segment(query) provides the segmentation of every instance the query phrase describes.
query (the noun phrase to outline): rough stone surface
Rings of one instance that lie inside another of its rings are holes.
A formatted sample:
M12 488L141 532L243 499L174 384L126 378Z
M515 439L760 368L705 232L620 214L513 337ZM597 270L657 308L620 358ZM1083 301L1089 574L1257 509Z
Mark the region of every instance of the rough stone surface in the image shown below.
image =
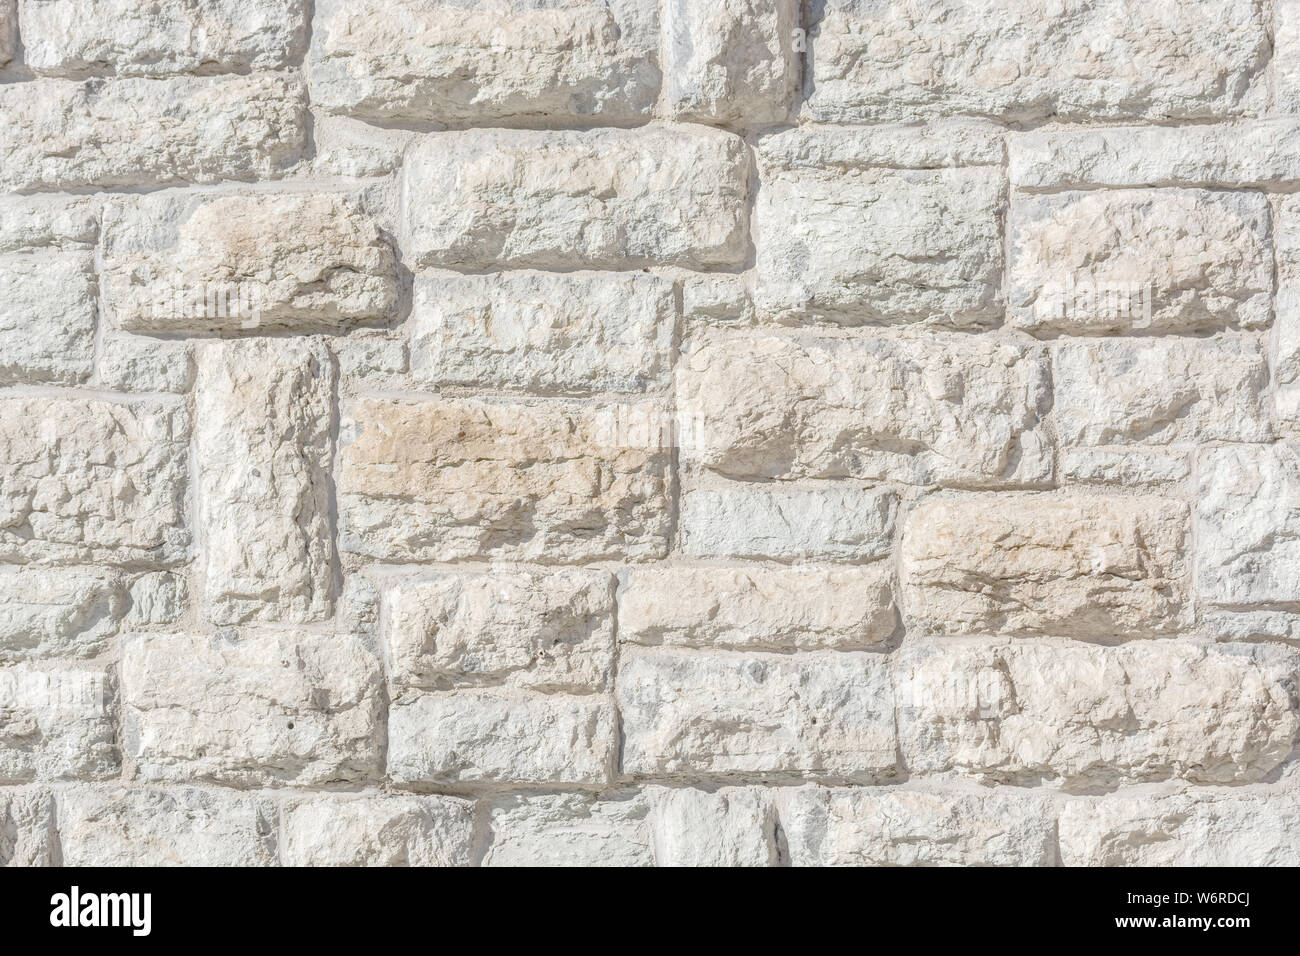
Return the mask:
M637 273L614 277L595 273L560 274L528 271L485 276L427 273L417 278L412 326L412 377L431 386L482 386L541 393L634 392L667 386L671 372L669 361L677 312L672 284L660 278Z
M655 263L695 268L724 268L742 264L747 248L749 160L743 141L729 133L704 128L652 126L644 129L551 132L484 129L430 134L406 153L404 190L408 198L405 247L414 265L474 269L496 266L555 269L586 268L618 269Z
M739 478L824 478L887 479L912 483L996 486L1041 483L1053 466L1041 420L1048 384L1044 361L1024 346L958 336L935 339L893 336L867 338L750 336L704 337L680 364L677 404L693 438L683 449L689 460L719 474Z
M75 788L61 792L58 798L60 835L65 866L127 867L142 866L222 866L239 867L272 865L276 859L276 815L273 803L261 797L229 791L184 788L166 789Z
M659 88L656 4L630 0L597 1L525 0L443 2L431 0L318 0L313 30L311 84L313 99L328 109L376 121L499 125L554 122L608 125L646 117L653 107Z
M901 547L901 573L904 595L914 626L927 633L1056 634L1102 640L1170 634L1187 623L1187 568L1184 558L1188 529L1188 508L1180 501L1160 497L1088 498L1047 493L931 499L917 506L907 517Z
M782 655L665 650L638 651L624 650L616 691L623 722L622 771L640 777L726 776L745 773L872 781L894 775L896 742L887 661L879 655L820 652L791 657Z
M1275 648L1252 645L1200 645L1177 640L1144 642L1109 648L1081 644L991 643L948 640L914 645L901 651L895 672L900 751L910 773L956 771L991 784L1020 779L1078 790L1176 778L1201 783L1249 783L1264 780L1291 752L1300 721L1295 690L1296 656Z
M304 51L306 27L301 0L163 0L145 5L132 0L25 0L21 7L21 29L25 63L37 73L51 75L155 75L190 72L240 72L288 67Z
M390 681L398 688L450 689L459 686L507 685L546 691L590 692L604 690L612 680L614 659L614 580L607 572L561 569L553 571L500 571L488 573L447 573L430 580L401 583L386 594L386 627Z
M291 785L298 786L347 785L374 778L380 773L379 726L379 667L374 655L358 638L276 630L230 638L220 635L136 633L125 637L121 664L126 747L141 779L152 781L198 780L242 786Z
M1084 343L1069 340L1053 352L1054 414L1062 441L1068 445L1176 444L1215 441L1260 442L1272 438L1265 392L1269 378L1266 358L1256 339L1226 338L1210 339L1164 338L1160 339L1119 339Z
M0 146L0 186L20 190L89 187L125 187L279 178L304 150L307 141L305 92L299 83L280 74L258 74L224 77L127 78L83 82L60 79L39 79L29 83L0 85L0 120L9 132Z
M1012 203L1009 225L1011 283L1008 294L1012 325L1032 331L1083 334L1114 332L1199 332L1225 327L1261 327L1270 321L1273 265L1268 201L1262 194L1169 189L1084 192L1025 198Z
M171 403L114 402L74 397L38 398L0 397L0 560L45 562L96 561L111 565L126 563L169 564L183 559L191 539L186 524L187 509L189 424L185 407Z
M386 797L338 798L320 797L296 801L284 811L284 862L291 866L462 866L470 864L473 829L473 805L466 801L445 797Z
M812 7L812 61L806 114L819 121L860 122L954 114L987 115L1022 121L1042 119L1194 119L1252 112L1262 106L1264 69L1269 57L1269 25L1265 5L1257 0L1221 0L1164 6L1134 6L1123 1L1043 3L1032 0L940 0L924 3L900 3L889 0L827 0Z
M1297 864L1300 743L1300 0L0 0L0 865L675 866Z
M397 302L394 255L377 224L346 197L335 194L241 194L197 198L184 194L166 193L110 203L105 213L105 293L113 320L120 328L136 332L227 333L245 331L334 329L354 323L385 318Z
M210 622L223 626L261 619L301 624L328 618L333 606L333 552L330 493L333 369L331 356L321 343L262 339L216 344L203 349L195 391L198 486L198 518L204 545L204 614Z
M892 590L892 571L878 564L859 568L797 568L774 570L763 568L689 567L632 569L624 572L619 593L618 631L621 642L653 646L756 648L791 651L824 648L852 649L879 645L893 635L898 621Z
M1294 791L1273 796L1262 791L1242 794L1213 790L1205 794L1177 793L1156 796L1074 800L1067 804L1061 813L1059 826L1062 863L1073 866L1136 866L1157 867L1180 866L1296 866L1300 860L1300 800Z
M780 815L792 866L1052 866L1056 852L1055 820L1049 803L1037 797L1012 793L908 790L877 788L794 788L780 797Z
M647 405L607 405L595 408L574 405L497 403L474 400L414 402L368 399L352 406L344 418L338 492L342 548L353 553L397 560L452 560L477 555L556 562L622 557L655 557L664 554L669 524L666 508L668 455L652 426L661 418Z
M698 557L766 558L785 562L809 560L855 561L884 557L890 552L896 512L896 497L888 490L840 485L791 487L773 487L747 482L734 482L727 486L696 489L682 495L679 518L685 553Z

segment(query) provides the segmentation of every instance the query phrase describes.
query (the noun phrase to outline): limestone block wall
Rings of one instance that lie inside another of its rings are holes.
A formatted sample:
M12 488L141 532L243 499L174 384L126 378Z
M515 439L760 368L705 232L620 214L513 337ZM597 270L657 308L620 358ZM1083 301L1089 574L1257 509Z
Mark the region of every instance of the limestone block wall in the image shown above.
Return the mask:
M310 865L1298 864L1300 846L1300 0L0 0L0 863Z

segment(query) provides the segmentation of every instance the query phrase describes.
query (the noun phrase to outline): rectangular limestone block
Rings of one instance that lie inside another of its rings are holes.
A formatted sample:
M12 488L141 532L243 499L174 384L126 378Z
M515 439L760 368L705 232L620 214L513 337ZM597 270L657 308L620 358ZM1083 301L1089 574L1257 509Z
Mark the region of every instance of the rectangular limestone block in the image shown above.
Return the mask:
M791 112L802 67L795 34L801 20L800 0L713 0L707 4L691 0L669 0L664 5L664 73L667 105L677 120L750 128L769 126L784 121Z
M792 655L623 648L616 689L623 727L622 771L633 776L660 779L770 775L866 782L892 777L897 769L893 695L885 656L828 651Z
M692 489L681 495L679 522L684 552L695 557L749 558L783 561L837 561L854 562L883 557L891 551L897 504L896 495L887 489L843 485L777 486L748 482L732 482L725 486Z
M777 804L792 866L1054 866L1056 854L1055 816L1050 802L1039 796L1015 791L905 790L893 788L841 788L801 787L782 791Z
M618 603L618 630L620 642L651 646L709 647L787 651L831 648L844 650L878 646L891 637L899 624L892 588L892 569L882 563L862 567L773 569L761 567L675 567L633 568L622 572Z
M376 122L511 125L515 124L618 125L649 117L660 87L657 4L634 0L458 0L316 0L312 34L311 99L329 110Z
M1032 332L1084 335L1134 331L1191 333L1238 327L1257 328L1267 325L1272 316L1273 252L1268 199L1262 194L1219 192L1196 189L1132 189L1026 196L1012 201L1008 225L1010 254L1008 304L1010 325Z
M387 639L389 679L398 692L410 688L441 689L494 685L505 685L545 691L597 692L611 684L615 648L614 578L606 571L580 569L444 572L432 578L400 582L385 593L383 630Z
M6 66L12 59L18 47L18 0L0 0L0 67Z
M220 626L262 620L301 624L321 620L333 613L334 548L331 523L331 486L334 368L328 349L317 340L262 338L209 344L200 354L195 404L198 507L204 587L203 608L206 619Z
M1259 0L1204 0L1175 4L1131 4L1123 0L1045 4L1032 0L936 0L924 3L901 3L890 0L830 0L813 5L810 21L811 65L806 115L817 121L862 122L959 114L982 114L1025 123L1050 117L1072 120L1139 118L1155 120L1196 119L1258 112L1263 108L1264 72L1271 50L1266 4Z
M1265 645L1188 643L1185 639L1129 643L1118 647L1022 642L994 644L957 639L907 645L895 658L895 687L901 755L911 775L956 772L987 784L1050 785L1081 793L1128 783L1181 779L1197 783L1238 784L1262 781L1289 756L1300 721L1294 696L1297 652Z
M1294 789L1269 788L1238 793L1215 789L1136 796L1111 795L1071 800L1061 811L1059 823L1061 863L1068 866L1221 867L1300 866L1300 797Z
M158 0L144 5L135 0L25 0L21 8L21 31L26 65L40 75L160 75L189 72L242 72L288 68L306 51L305 0Z
M0 666L0 784L63 780L100 780L116 776L121 770L122 760L117 741L112 667L101 664L71 665L39 662Z
M650 404L588 406L556 401L532 404L450 399L422 401L366 399L345 407L338 488L341 549L350 553L399 561L450 560L474 556L563 563L625 557L637 560L664 556L669 532L669 454L654 426L665 417Z
M96 198L86 196L0 195L0 253L92 252L99 235L100 205Z
M653 265L675 265L693 269L732 268L743 265L747 252L750 163L747 147L738 136L702 126L651 126L632 130L558 131L481 129L429 134L411 145L404 164L405 248L414 267L442 266L466 271L497 267L553 269L621 269Z
M1202 450L1199 460L1196 501L1197 565L1197 588L1200 599L1214 605L1292 605L1300 601L1300 448L1291 442L1262 446L1228 446Z
M1160 485L1181 482L1191 475L1190 456L1187 452L1156 447L1150 448L1120 446L1111 447L1076 447L1063 450L1060 460L1061 473L1066 482L1109 484L1124 486Z
M351 196L329 193L249 193L205 195L183 191L111 200L105 211L103 281L109 314L119 328L144 333L263 333L268 330L342 330L354 324L384 319L394 310L398 298L395 256L378 225Z
M1138 444L1165 445L1214 441L1257 442L1270 440L1272 434L1266 397L1269 375L1266 357L1254 338L1231 336L1212 339L1174 338L1133 338L1064 342L1053 352L1054 414L1060 438L1064 445L1091 446Z
M171 564L185 560L190 542L187 520L189 419L184 404L157 401L107 401L89 398L40 396L0 398L0 560L19 562L93 562L107 564Z
M438 693L412 693L394 699L388 717L388 776L400 786L469 786L493 784L536 785L546 784L602 786L609 783L618 745L617 715L607 694L547 694L530 691L458 691Z
M610 274L519 271L466 277L447 272L423 273L416 277L411 325L411 373L415 381L433 386L491 387L538 393L636 392L668 387L677 310L673 284L661 277L639 273Z
M999 288L1003 262L1001 222L1006 197L1000 168L966 165L968 161L996 162L1001 149L983 127L963 128L945 143L926 133L887 130L874 142L875 130L797 129L763 139L759 154L762 183L755 210L757 273L755 300L758 313L790 324L814 319L846 325L927 323L964 328L990 326L1001 319Z
M48 568L37 566L0 565L0 662L62 657L92 657L104 651L111 638L116 635L130 607L128 588L124 576L112 570L93 568Z
M1274 8L1273 67L1275 87L1274 91L1273 112L1293 115L1300 112L1300 0L1275 0Z
M1123 126L1111 128L1050 128L1008 135L1009 179L1014 188L1048 190L1102 186L1219 186L1232 187L1275 184L1300 179L1300 120L1281 117L1221 124L1199 124L1184 126Z
M645 790L651 805L650 821L656 865L663 867L768 867L780 865L782 836L771 790L757 787L722 787L710 790L686 787L676 788L653 786Z
M348 635L276 630L219 635L139 633L123 637L121 664L126 747L142 781L201 781L240 786L345 786L376 779L381 770L381 677L376 656L360 639Z
M0 384L75 385L89 380L93 367L98 296L92 256L89 252L56 252L0 255Z
M220 77L128 78L84 81L45 78L0 86L0 126L9 131L0 145L0 186L13 190L132 187L280 178L305 150L307 141L305 89L300 82L281 74L258 74Z
M94 867L181 866L244 867L277 865L277 814L274 802L261 796L223 789L165 788L73 787L58 793L59 827L64 865Z
M495 867L536 866L596 867L646 867L655 865L654 842L650 827L650 805L643 792L617 791L599 796L575 793L533 795L515 794L492 798L488 804L489 838L482 865Z
M703 335L679 365L676 402L692 439L682 449L683 461L731 478L801 478L891 480L917 484L997 486L1039 484L1051 477L1052 461L1041 417L1049 398L1046 363L1034 347L967 336L905 336L885 333L850 338L825 336Z
M1105 641L1175 632L1189 622L1187 550L1188 508L1179 500L1151 496L1085 497L1055 493L927 498L912 510L905 523L901 549L902 586L913 625L930 634L1049 634Z
M56 828L56 816L54 800L51 792L40 789L22 789L0 792L0 867L50 867L63 862L59 853L59 838Z
M291 800L283 811L283 863L288 866L465 866L470 865L474 824L473 804L459 798L435 796L423 797L384 794L379 796L320 796Z

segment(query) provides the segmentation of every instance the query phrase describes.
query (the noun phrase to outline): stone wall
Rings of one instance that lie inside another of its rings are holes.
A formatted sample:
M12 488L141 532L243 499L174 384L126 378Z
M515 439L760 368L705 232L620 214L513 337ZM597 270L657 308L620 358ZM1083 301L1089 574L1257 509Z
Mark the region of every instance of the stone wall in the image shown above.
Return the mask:
M1233 0L0 0L0 864L1300 864L1300 1Z

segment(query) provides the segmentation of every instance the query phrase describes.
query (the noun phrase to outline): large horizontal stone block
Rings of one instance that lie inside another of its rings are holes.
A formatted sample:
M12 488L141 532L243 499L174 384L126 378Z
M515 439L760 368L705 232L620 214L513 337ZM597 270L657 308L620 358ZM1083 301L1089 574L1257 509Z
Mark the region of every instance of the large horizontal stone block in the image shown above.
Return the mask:
M489 805L489 840L483 866L640 866L654 866L655 858L649 822L650 804L640 792L616 792L603 798L584 794L510 795L494 798Z
M632 568L623 573L618 602L618 631L620 641L650 646L723 647L792 651L822 648L852 649L879 645L892 636L899 622L892 591L892 569L882 563L865 567L768 569L759 567L700 567Z
M414 380L434 386L483 386L542 393L635 392L667 386L677 312L673 284L657 276L634 273L615 275L592 273L561 274L525 271L478 276L460 276L453 273L423 273L416 278L412 321L411 369Z
M559 563L623 557L661 557L666 551L670 522L668 512L669 456L655 427L666 418L649 404L584 406L565 402L522 404L467 400L408 401L362 400L345 409L339 488L341 546L345 551L394 560L444 560L488 556Z
M1048 386L1045 362L1031 347L966 336L779 337L743 335L703 337L679 366L677 401L690 438L683 450L684 460L733 478L853 478L929 484L994 486L1043 483L1051 476L1052 462L1040 415L1046 408Z
M123 638L122 675L126 747L143 781L206 781L243 786L289 785L302 786L348 785L376 778L380 772L380 674L376 657L357 637L278 631L244 633L236 638L219 635L138 633Z
M1030 643L993 644L953 640L913 644L898 653L895 676L901 754L911 774L957 771L987 783L1048 784L1079 792L1123 783L1178 779L1202 783L1246 783L1262 780L1290 755L1300 723L1295 690L1299 661L1293 651L1260 645L1192 644L1181 641L1138 642L1116 647Z
M395 307L398 297L394 252L375 221L346 196L327 193L264 193L201 195L170 193L114 200L105 211L103 280L109 313L119 328L137 332L235 333L242 331L344 329L353 324L386 318Z
M1272 433L1265 397L1270 375L1260 343L1244 336L1213 339L1125 339L1063 342L1053 353L1054 413L1061 440L1068 445L1176 444L1215 441L1259 442L1268 440Z
M607 695L544 694L528 691L506 693L466 690L442 693L409 694L393 701L388 720L388 774L398 785L569 784L600 786L609 782L617 744L617 716Z
M199 522L201 527L205 617L213 623L226 625L258 620L305 623L328 617L333 608L333 558L331 485L334 369L331 355L321 342L263 338L212 344L201 352L195 402Z
M417 797L385 794L358 798L315 797L293 801L283 812L284 845L282 852L286 866L466 866L470 862L473 831L473 804L451 797Z
M1262 74L1271 49L1266 7L1258 0L1212 0L1172 5L1132 5L1122 0L1044 4L1028 0L939 0L925 4L871 0L831 0L816 5L811 19L812 67L806 112L818 121L862 122L956 114L984 114L1013 120L1146 118L1156 120L1200 118L1253 112L1262 108L1265 82Z
M782 561L810 560L857 561L883 557L891 551L896 511L897 496L887 489L834 485L784 487L748 482L732 482L725 486L694 489L682 494L679 520L685 553L699 557L765 558Z
M170 789L77 788L64 790L58 795L60 837L64 865L105 867L166 866L267 866L276 864L276 808L272 802L261 797L222 790L178 788Z
M429 134L410 148L404 164L405 246L415 265L473 269L495 266L553 269L588 268L615 269L652 265L675 265L699 269L737 267L744 263L748 244L749 156L741 138L707 128L653 126L634 130L563 131L475 130Z
M1242 446L1205 449L1200 456L1196 504L1197 536L1197 587L1200 598L1216 605L1293 604L1300 602L1300 449L1290 442L1266 446Z
M107 643L117 632L129 608L130 600L124 578L114 571L94 568L50 568L27 566L0 565L0 661L33 660L55 657L92 657L103 651Z
M53 796L46 790L23 789L0 793L0 867L44 867L56 865L59 860L59 839L55 826L56 813ZM0 14L0 28L3 28L3 14Z
M1273 284L1273 254L1268 200L1261 194L1165 189L1067 193L1013 200L1009 224L1010 268L1009 311L1012 325L1032 331L1090 334L1120 331L1195 332L1227 327L1260 327L1270 322Z
M882 655L829 652L787 655L624 648L616 688L623 729L622 771L639 777L662 778L788 775L839 780L872 781L892 777L895 771L896 749L892 696L886 659Z
M0 668L0 784L55 780L98 780L115 776L121 771L121 755L117 743L112 675L108 667L92 664L71 666L58 664L22 663Z
M186 523L187 470L189 427L185 406L173 403L115 402L78 398L12 398L0 399L0 559L24 562L36 561L165 564L183 561L190 541Z
M1186 561L1189 509L1179 500L1155 497L1081 497L1048 493L930 499L916 506L905 523L901 563L902 584L911 621L926 633L1053 634L1107 640L1172 633L1189 623Z
M1069 801L1061 812L1059 824L1061 862L1068 866L1225 867L1300 866L1300 797L1292 790L1238 793L1215 790L1192 792L1128 797L1118 795Z
M38 73L54 75L156 75L195 71L241 72L289 67L304 52L307 39L303 0L157 0L145 5L132 0L25 0L21 8L21 30L25 64Z
M401 582L386 593L384 631L387 636L390 680L399 690L414 687L434 689L501 684L542 690L586 692L604 690L611 681L614 656L614 579L607 571L558 569L438 574L435 578Z
M790 323L814 318L846 325L928 323L965 327L991 325L1001 317L998 293L1003 257L1000 221L1005 200L1002 174L996 168L891 168L885 144L900 152L902 164L952 165L984 140L969 144L959 138L948 144L949 157L942 155L940 145L913 134L887 133L884 143L862 144L872 132L799 129L764 139L760 153L763 183L756 206L757 306L760 313Z
M1055 821L1050 802L1039 797L1011 792L926 791L877 788L831 788L807 787L784 791L779 800L781 822L793 866L1053 866L1056 854Z
M713 789L649 787L647 792L651 805L651 827L656 865L666 867L765 867L779 865L779 824L770 791L751 787L724 787Z
M606 2L513 0L445 2L426 0L317 0L313 28L311 84L313 100L331 110L375 121L508 124L544 123L610 125L647 117L659 90L657 4L628 0Z
M307 144L305 91L301 84L278 73L223 77L130 78L83 82L50 78L0 86L0 123L9 131L0 145L0 186L15 190L60 189L93 186L105 188L279 178L300 156Z
M1008 135L1009 174L1011 185L1028 189L1058 189L1091 186L1234 186L1262 185L1300 179L1300 123L1292 117L1219 124L1178 126L1126 126L1111 128L1052 128Z

